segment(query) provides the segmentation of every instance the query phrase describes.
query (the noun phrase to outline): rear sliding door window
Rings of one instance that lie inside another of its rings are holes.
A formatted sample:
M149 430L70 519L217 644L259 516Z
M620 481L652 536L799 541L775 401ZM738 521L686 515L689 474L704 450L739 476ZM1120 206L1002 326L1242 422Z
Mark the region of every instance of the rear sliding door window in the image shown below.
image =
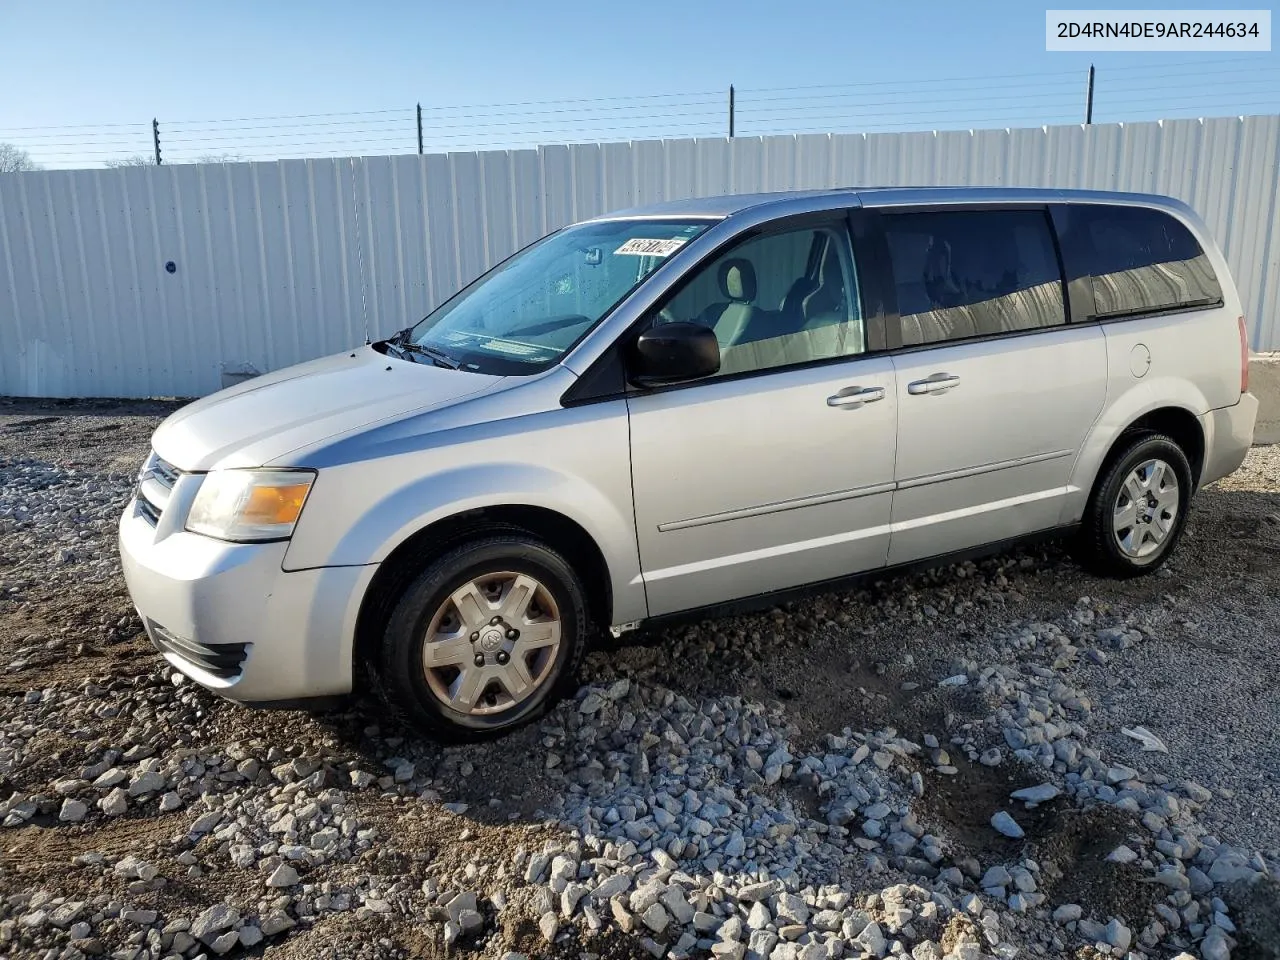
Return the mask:
M904 346L946 342L1066 324L1062 278L1047 215L1042 210L994 210L895 214L883 217L897 297Z
M1222 301L1221 288L1206 255L1187 227L1170 215L1159 210L1107 205L1089 205L1072 209L1072 216L1082 215L1085 226L1086 250L1092 281L1096 316L1105 319L1178 309L1217 305Z

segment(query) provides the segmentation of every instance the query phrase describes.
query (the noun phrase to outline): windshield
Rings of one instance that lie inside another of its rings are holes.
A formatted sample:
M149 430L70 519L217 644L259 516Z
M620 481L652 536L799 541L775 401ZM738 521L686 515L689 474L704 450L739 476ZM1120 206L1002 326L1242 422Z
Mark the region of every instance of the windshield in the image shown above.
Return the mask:
M628 220L577 224L534 243L471 284L407 332L402 342L447 365L495 375L520 375L538 372L554 363L652 271L709 226L709 222Z

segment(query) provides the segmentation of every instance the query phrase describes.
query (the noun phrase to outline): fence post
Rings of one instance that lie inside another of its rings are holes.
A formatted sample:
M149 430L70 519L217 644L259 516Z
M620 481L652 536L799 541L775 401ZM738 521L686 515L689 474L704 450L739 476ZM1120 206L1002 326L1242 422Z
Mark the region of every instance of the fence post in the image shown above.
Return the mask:
M155 163L157 166L162 164L158 120L154 117L152 123L154 155Z
M730 83L728 95L728 134L729 138L734 138L735 134L735 93L734 86Z
M1088 75L1086 99L1085 122L1086 126L1092 124L1093 105L1095 80L1095 66L1091 64L1089 68Z
M423 133L422 108L419 102L416 107L417 150L419 155L424 154Z

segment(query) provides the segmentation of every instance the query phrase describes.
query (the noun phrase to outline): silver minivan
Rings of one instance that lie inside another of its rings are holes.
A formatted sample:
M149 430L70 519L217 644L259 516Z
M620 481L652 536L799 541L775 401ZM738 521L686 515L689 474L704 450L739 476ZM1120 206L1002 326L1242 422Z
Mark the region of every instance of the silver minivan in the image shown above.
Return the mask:
M599 217L555 232L498 265L421 321L387 340L263 376L184 407L161 424L119 528L124 577L151 639L173 666L210 689L245 704L295 704L348 694L363 676L398 714L443 737L500 732L540 714L572 674L593 630L621 631L714 607L775 602L779 593L1000 548L1036 534L1065 533L1096 572L1123 577L1155 570L1176 546L1196 489L1237 469L1250 446L1257 405L1247 390L1247 343L1241 305L1221 253L1187 205L1157 196L1052 190L901 187L693 199Z

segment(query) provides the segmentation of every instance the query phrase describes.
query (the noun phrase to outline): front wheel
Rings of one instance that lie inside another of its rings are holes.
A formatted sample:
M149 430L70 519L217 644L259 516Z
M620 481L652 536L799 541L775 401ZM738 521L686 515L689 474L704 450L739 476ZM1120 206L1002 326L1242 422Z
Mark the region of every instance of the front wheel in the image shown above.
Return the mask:
M1156 570L1168 558L1183 532L1193 490L1193 479L1186 455L1174 440L1159 433L1136 434L1100 474L1085 514L1081 534L1082 560L1097 573L1117 577L1132 577Z
M498 734L532 720L548 707L580 663L589 627L582 583L567 562L547 545L511 533L479 539L455 548L432 563L407 589L392 612L375 667L378 691L398 715L443 739L472 739Z

